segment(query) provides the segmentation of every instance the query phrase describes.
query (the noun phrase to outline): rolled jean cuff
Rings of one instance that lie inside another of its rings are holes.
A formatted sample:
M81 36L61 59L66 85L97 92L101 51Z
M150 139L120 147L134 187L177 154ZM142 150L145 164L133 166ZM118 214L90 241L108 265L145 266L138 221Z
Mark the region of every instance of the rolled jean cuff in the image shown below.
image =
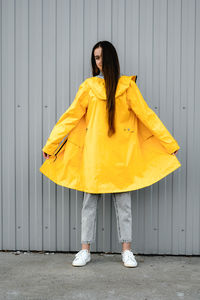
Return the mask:
M90 244L95 242L95 240L91 240L93 241L81 241L81 244Z
M125 241L125 243L132 242L132 238L130 241L130 239L128 240L124 240L123 239L119 240L120 243L124 243Z

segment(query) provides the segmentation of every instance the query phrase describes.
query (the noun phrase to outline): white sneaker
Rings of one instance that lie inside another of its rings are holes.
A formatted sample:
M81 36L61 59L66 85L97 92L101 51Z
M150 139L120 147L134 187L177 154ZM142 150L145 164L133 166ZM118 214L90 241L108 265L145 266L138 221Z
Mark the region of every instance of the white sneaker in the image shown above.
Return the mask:
M122 261L124 262L124 266L129 267L135 267L137 266L137 262L133 253L131 253L133 252L129 250L125 250L121 253L122 255Z
M87 265L85 264L91 260L91 256L90 252L86 249L83 249L79 251L75 256L75 258L72 263L73 266L82 266Z

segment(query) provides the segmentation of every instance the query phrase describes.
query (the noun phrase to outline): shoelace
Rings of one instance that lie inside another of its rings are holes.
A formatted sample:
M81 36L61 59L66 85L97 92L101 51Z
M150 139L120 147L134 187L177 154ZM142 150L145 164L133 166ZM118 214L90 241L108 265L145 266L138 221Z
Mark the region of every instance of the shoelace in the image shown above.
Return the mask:
M82 255L82 253L86 253L86 250L83 249L81 250L74 256L78 257Z
M127 256L125 257L131 258L135 258L134 254L130 251L126 251L126 255L125 253L123 254Z

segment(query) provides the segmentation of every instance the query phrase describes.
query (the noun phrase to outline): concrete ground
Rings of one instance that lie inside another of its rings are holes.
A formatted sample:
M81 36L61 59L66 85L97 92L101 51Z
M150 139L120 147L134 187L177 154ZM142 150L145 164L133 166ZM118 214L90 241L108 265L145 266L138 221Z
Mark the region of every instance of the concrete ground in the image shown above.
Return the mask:
M85 267L73 267L71 263L74 258L75 253L56 253L18 252L0 252L0 300L6 299L33 300L90 299L113 299L156 300L200 300L200 257L196 256L157 256L135 255L139 266L135 268L125 268L121 260L121 254L91 253L92 260Z

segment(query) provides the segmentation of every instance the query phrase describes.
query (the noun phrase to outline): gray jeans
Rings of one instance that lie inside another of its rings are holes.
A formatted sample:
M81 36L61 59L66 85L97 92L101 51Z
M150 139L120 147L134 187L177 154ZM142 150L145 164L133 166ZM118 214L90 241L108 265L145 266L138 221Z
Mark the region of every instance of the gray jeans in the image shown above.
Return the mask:
M131 191L127 191L129 192L112 193L112 199L114 202L116 216L117 224L118 238L119 242L132 242L132 223L131 200ZM96 236L96 224L97 202L99 198L100 200L101 194L88 193L84 192L83 204L82 209L81 218L82 216L81 225L81 243L88 244L95 242Z

